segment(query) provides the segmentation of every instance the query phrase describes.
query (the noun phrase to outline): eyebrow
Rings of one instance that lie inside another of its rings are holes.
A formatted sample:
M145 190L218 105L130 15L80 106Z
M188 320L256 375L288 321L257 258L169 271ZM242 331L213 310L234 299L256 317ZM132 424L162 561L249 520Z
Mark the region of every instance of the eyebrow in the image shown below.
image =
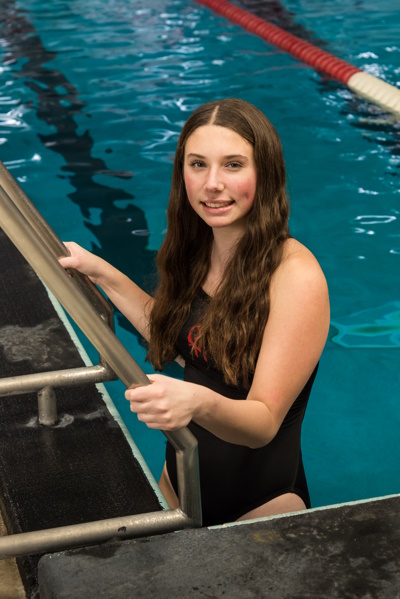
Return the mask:
M248 157L243 155L237 154L233 154L231 155L223 156L224 160L231 160L235 159L248 160ZM187 154L187 158L196 158L205 159L206 157L202 155L194 153L189 153L191 154Z

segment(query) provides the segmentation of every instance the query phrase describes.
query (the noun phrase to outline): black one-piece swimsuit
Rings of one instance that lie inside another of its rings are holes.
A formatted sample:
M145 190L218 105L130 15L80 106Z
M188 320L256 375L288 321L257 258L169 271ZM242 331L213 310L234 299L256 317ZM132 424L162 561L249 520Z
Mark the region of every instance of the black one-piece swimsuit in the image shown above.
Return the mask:
M188 427L198 440L203 526L215 525L233 521L253 509L284 493L291 492L299 495L307 507L310 507L310 499L301 454L301 427L308 400L318 367L318 364L306 385L291 407L274 439L264 447L253 449L243 446L225 442L192 421ZM216 369L211 359L200 351L192 354L193 340L198 328L203 308L209 297L201 288L194 298L189 317L180 334L177 345L177 351L185 361L184 380L205 386L224 396L238 401L246 398L248 391L244 389L225 384L222 373ZM167 469L172 484L177 494L177 477L175 451L168 441L166 452Z

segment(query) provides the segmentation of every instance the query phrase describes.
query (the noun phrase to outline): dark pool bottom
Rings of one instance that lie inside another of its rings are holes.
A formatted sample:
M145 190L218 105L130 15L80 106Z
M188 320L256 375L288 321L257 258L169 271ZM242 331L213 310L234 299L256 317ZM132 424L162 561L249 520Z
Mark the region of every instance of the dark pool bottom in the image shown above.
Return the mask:
M32 531L79 523L160 510L161 506L152 487L135 457L121 429L108 410L101 395L94 384L68 389L56 389L60 422L52 427L39 426L37 420L37 399L34 393L0 399L0 508L9 534ZM53 306L43 285L19 253L0 229L0 377L4 377L83 366L83 361ZM28 596L36 596L38 556L18 558L18 565Z
M396 497L327 509L311 511L296 515L223 528L191 530L138 540L120 542L45 556L39 563L39 576L41 599L70 599L81 597L88 599L121 599L131 597L137 599L191 598L236 599L317 599L333 598L342 599L394 599L400 596L400 497Z

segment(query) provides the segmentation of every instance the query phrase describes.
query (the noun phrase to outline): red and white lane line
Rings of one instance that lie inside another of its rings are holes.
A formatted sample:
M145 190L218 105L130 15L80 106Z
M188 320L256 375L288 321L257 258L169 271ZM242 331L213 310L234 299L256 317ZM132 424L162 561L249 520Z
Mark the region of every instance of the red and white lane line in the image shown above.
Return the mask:
M271 44L289 53L303 62L343 83L356 94L378 105L388 111L400 115L400 89L395 87L368 73L299 38L237 6L226 0L197 0L197 2L206 6L222 16L237 24Z

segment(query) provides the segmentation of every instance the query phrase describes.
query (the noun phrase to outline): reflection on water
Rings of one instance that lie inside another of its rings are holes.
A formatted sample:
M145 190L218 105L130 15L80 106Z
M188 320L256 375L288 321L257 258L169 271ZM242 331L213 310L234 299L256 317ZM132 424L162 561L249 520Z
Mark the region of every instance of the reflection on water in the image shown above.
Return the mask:
M351 314L343 318L339 321L332 321L331 324L337 331L330 339L338 345L349 348L389 348L400 347L400 302L390 302L385 305Z

